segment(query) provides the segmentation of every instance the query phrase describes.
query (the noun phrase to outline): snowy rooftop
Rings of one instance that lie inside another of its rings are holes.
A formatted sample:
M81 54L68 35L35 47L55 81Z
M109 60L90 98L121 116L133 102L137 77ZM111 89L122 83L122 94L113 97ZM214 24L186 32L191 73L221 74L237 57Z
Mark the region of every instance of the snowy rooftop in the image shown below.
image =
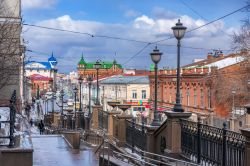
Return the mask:
M148 76L128 76L118 75L116 76L110 77L101 81L99 81L103 84L149 84L149 80Z
M205 65L203 66L210 67L215 66L219 68L217 69L219 69L233 65L243 61L244 59L243 57L237 56L235 57L228 57L218 61L211 63L207 65Z

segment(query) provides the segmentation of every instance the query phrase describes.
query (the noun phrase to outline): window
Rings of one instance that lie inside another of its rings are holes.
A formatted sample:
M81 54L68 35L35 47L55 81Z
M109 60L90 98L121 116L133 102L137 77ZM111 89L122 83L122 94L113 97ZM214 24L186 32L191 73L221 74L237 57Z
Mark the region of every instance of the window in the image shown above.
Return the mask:
M201 96L201 107L204 108L204 94L203 89L200 90Z
M208 91L208 108L211 108L211 92L209 88Z
M137 91L136 90L132 90L132 97L133 99L137 99Z
M146 90L142 90L142 99L146 99Z
M187 106L189 106L189 100L190 92L188 88L186 93L187 97Z
M197 104L196 97L197 99L197 93L195 88L194 90L194 106L198 105Z

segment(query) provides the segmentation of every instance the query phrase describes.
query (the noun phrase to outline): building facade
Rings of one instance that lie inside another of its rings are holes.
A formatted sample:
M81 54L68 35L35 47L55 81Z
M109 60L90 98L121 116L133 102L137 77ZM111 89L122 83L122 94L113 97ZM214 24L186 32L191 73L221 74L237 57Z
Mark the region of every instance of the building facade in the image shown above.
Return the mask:
M21 4L19 0L10 0L8 1L0 1L0 15L1 19L0 28L1 33L0 40L1 44L0 49L0 55L1 53L0 60L1 65L0 76L1 77L0 84L0 105L4 105L9 104L10 97L14 90L16 91L17 107L18 111L23 108L23 96L22 92L23 88L23 74L22 70L24 55L24 47L22 42L23 40L21 36L22 27L21 24L22 23L21 16Z
M100 94L103 105L105 110L111 110L111 107L107 105L108 100L109 101L119 101L123 104L130 104L131 106L131 110L130 108L131 113L139 111L148 111L148 102L150 95L150 89L149 80L148 76L129 76L117 75L115 76L104 79L100 82L101 91Z
M30 77L31 80L32 92L36 92L37 90L41 88L45 91L50 91L54 89L56 89L57 73L57 69L56 64L57 66L57 61L53 54L53 52L50 58L49 57L47 62L28 61L25 64L25 73L26 77Z
M247 71L242 67L244 63L244 59L242 53L226 55L225 57L222 53L214 55L210 53L207 55L207 59L192 63L181 68L181 101L182 105L186 111L190 111L204 116L204 118L209 116L212 114L217 117L227 117L231 115L233 104L233 98L234 97L234 104L239 105L239 101L243 101L244 100L241 104L243 106L245 101L247 103L245 90L247 86L247 82L243 80L247 80ZM166 69L159 71L158 90L158 99L159 107L166 109L172 109L174 106L176 98L176 69ZM150 77L150 86L152 104L154 101L154 76L153 71ZM237 89L238 96L234 96L233 97L232 90L235 88Z
M116 60L112 61L114 62L105 61L101 61L101 67L99 70L99 78L103 78L112 76L113 75L122 74L123 72L122 66L116 62ZM97 72L95 68L94 70L94 64L97 62L86 62L84 59L83 54L78 64L77 68L78 72L78 76L84 78L91 76L95 81L96 77Z

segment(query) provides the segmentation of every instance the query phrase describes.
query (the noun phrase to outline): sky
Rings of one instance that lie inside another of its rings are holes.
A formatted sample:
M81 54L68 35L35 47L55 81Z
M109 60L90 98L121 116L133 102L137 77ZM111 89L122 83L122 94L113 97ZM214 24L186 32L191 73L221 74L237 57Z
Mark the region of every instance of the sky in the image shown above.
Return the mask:
M22 14L24 23L85 33L93 35L79 34L44 29L28 26L23 26L23 35L27 49L33 52L27 51L27 60L46 61L53 51L54 55L57 59L59 72L67 73L76 69L77 65L82 53L86 62L92 62L97 60L108 61L113 61L114 59L125 68L149 69L150 64L152 64L150 54L157 44L148 44L156 41L165 40L157 43L158 47L163 54L162 58L159 64L161 68L165 67L176 68L176 39L171 37L173 33L171 29L179 18L188 31L191 30L234 11L246 5L244 0L140 0L22 0ZM239 12L197 30L191 32L187 32L181 42L181 65L191 63L194 58L206 58L207 53L215 49L221 49L226 54L232 53L232 37L233 33L239 31L242 19L247 16L245 12ZM107 36L132 40L132 41L107 38Z

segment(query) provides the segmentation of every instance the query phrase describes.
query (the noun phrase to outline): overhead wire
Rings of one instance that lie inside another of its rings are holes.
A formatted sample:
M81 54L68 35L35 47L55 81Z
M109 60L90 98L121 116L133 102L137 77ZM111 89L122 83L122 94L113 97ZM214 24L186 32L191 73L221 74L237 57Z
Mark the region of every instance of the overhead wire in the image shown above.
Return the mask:
M129 62L138 55L142 53L149 45L161 43L161 42L175 38L173 37L175 36L171 35L166 39L164 39L152 42L141 41L139 40L124 38L111 36L105 35L95 35L88 33L84 32L80 32L71 30L67 30L63 29L49 27L38 25L30 24L26 23L22 23L22 25L33 27L41 28L45 29L58 31L65 32L73 33L78 34L86 35L90 37L95 37L112 39L119 40L135 42L147 44L145 46L136 53L133 55L126 61L122 64L125 64ZM225 18L246 8L250 6L250 4L247 5L231 12L225 15L218 18L207 23L192 29L186 32L187 33L189 33L195 31L213 23L220 20ZM191 47L185 47L188 48L193 48Z
M187 31L186 33L189 33L197 30L202 28L215 22L225 18L242 10L250 6L250 4L246 5L245 6L231 12L218 18L206 23L202 25ZM152 44L156 44L164 41L169 40L175 37L172 35L170 35L167 39L157 40L159 41L152 42Z

